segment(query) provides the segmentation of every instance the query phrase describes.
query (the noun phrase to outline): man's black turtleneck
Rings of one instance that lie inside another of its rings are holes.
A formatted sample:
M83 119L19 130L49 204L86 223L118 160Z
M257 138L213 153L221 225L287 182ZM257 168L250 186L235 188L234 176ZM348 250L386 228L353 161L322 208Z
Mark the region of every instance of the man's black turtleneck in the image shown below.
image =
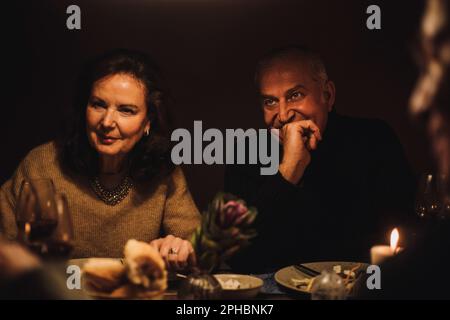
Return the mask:
M236 195L246 200L249 205L257 207L259 213L255 223L258 233L251 246L241 252L230 262L235 271L259 272L273 270L293 263L325 260L368 261L370 247L377 243L387 243L387 235L393 227L406 225L412 215L414 202L415 182L401 145L392 129L381 120L358 119L339 115L333 112L329 114L328 122L323 137L316 150L311 153L311 161L298 185L293 185L284 179L279 172L272 176L260 175L259 165L239 165L227 166L225 177L225 191Z

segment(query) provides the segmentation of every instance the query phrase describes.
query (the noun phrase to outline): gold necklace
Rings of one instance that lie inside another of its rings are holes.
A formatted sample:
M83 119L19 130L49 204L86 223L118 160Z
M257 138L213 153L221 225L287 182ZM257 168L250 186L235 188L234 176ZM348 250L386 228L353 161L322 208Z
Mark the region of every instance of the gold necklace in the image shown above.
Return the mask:
M94 177L91 181L91 186L93 190L100 199L108 205L113 206L117 204L123 200L128 194L133 185L133 183L130 177L126 175L119 185L115 189L111 190L106 189L101 183L98 177Z

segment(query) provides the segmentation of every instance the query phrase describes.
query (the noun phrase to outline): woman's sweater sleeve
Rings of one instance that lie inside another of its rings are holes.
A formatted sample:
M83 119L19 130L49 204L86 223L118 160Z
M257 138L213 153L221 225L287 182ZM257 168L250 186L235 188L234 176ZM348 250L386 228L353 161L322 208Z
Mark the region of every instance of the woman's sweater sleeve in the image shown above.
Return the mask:
M193 200L181 168L177 166L169 179L168 188L168 193L165 205L163 224L163 229L166 235L170 234L188 240L193 232L200 223L201 217L199 212Z

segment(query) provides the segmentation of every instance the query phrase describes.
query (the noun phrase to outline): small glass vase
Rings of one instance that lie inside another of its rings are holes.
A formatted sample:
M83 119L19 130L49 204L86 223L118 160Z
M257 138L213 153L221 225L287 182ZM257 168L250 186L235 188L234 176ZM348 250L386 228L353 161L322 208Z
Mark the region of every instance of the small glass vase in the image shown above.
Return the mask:
M322 273L315 279L311 289L311 300L345 300L347 295L345 286L342 278L333 271L322 271Z
M209 271L201 270L197 269L183 280L178 290L178 298L184 300L216 300L221 298L222 288L219 282Z

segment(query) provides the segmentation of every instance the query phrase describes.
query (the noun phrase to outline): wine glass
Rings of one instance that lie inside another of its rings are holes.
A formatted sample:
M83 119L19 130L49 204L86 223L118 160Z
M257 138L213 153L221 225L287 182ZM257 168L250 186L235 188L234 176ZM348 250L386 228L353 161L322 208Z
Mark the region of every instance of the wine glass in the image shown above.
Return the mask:
M437 179L437 192L438 198L440 201L440 211L438 215L438 218L442 220L445 219L450 219L450 196L448 186L448 179L445 175L441 174L440 174Z
M16 220L18 227L18 240L26 244L28 237L30 226L26 224L36 219L35 215L35 211L32 207L34 206L35 201L34 196L32 192L30 183L28 181L24 180L21 185L19 193L18 201L16 207Z
M48 253L47 241L53 233L57 226L58 222L58 214L55 199L55 189L52 179L31 179L22 182L18 202L16 209L16 216L18 228L18 238L31 250L39 255L44 256Z
M416 199L415 210L417 215L421 218L428 219L432 219L437 218L441 210L442 205L438 190L438 183L435 175L429 173L422 176L419 183L419 187Z
M57 219L58 223L53 233L47 242L48 256L52 258L68 259L73 249L73 228L72 221L68 205L67 197L62 193L57 193L55 196L55 200L57 212Z

